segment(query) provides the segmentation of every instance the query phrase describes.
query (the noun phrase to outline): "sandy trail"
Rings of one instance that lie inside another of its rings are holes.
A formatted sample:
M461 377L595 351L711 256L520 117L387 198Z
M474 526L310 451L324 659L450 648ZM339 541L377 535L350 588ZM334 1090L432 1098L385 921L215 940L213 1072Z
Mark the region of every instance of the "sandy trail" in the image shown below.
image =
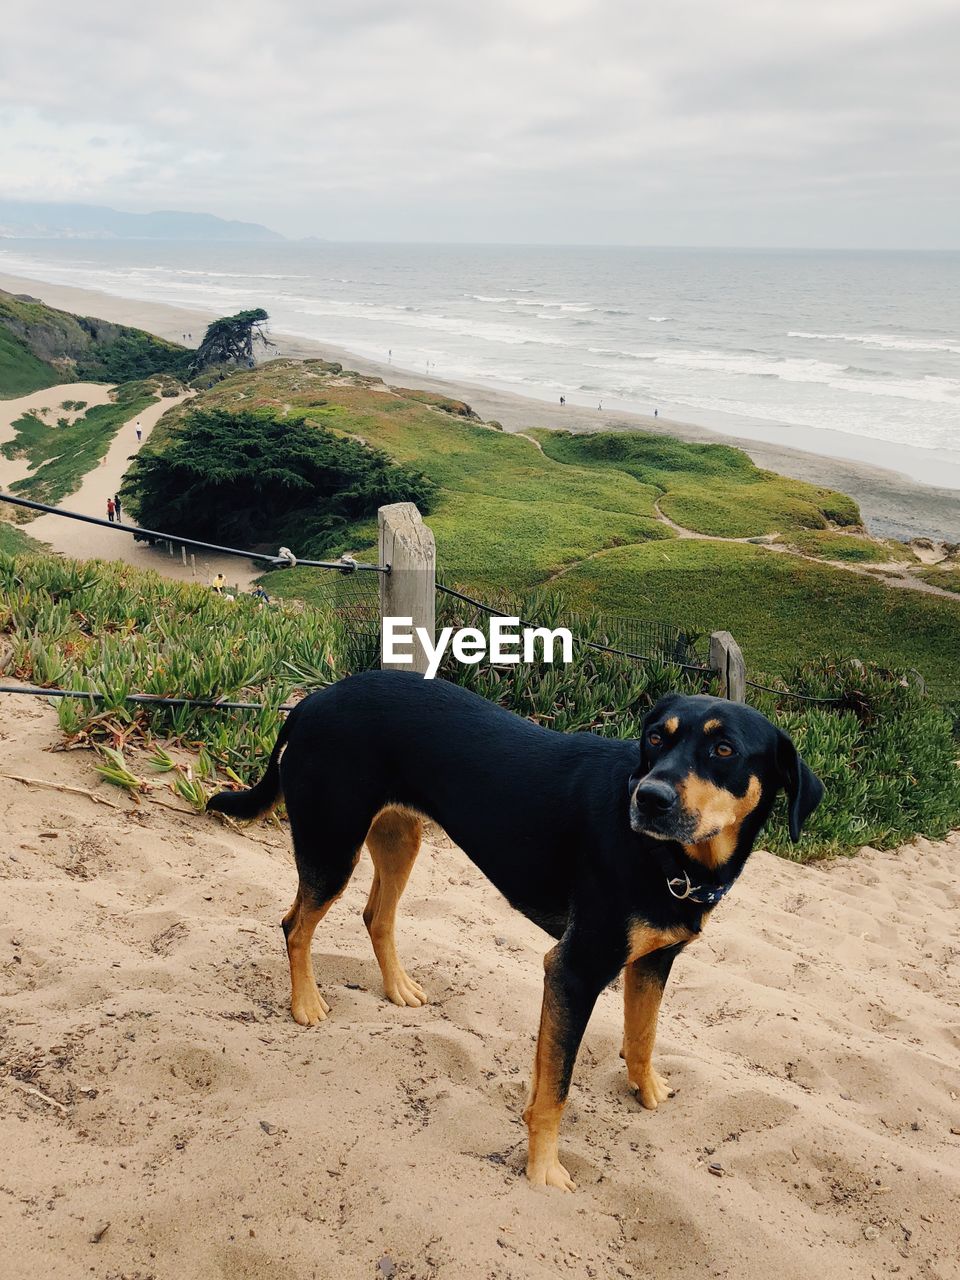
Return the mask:
M960 1273L960 1074L960 947L957 932L959 838L807 869L758 852L699 942L678 961L665 1001L658 1056L678 1094L652 1114L630 1096L620 1058L620 993L604 993L586 1036L562 1133L561 1153L580 1187L574 1196L532 1189L523 1181L523 1104L539 1010L544 935L509 908L448 840L432 833L400 907L400 954L434 1001L419 1011L386 1004L360 914L371 876L367 858L318 933L313 956L332 1017L313 1031L300 1030L287 1015L288 978L278 922L295 889L286 834L262 826L236 833L207 818L132 802L96 780L86 752L49 754L57 729L47 706L10 697L0 700L0 805L6 832L0 862L0 1186L1 1275L79 1277L377 1280L540 1280L549 1276L689 1278L954 1280ZM9 780L9 773L90 788L119 808Z
M179 551L172 557L165 546L152 547L118 531L50 515L41 515L26 526L24 530L62 554L83 559L119 560L138 568L154 570L171 579L209 584L220 571L230 585L247 591L257 575L249 561L238 558L197 553L195 574L189 562L184 566ZM58 504L64 509L107 519L106 501L117 493L133 456L147 442L157 422L168 409L190 397L184 395L174 398L163 398L125 421L99 465L87 474L78 490ZM16 401L0 402L0 433L6 423L9 439L14 435L9 425L27 409L61 405L64 399L85 399L89 404L108 403L110 388L102 384L65 384ZM25 460L6 461L0 457L10 474L0 470L0 483L7 487L27 473ZM54 425L60 412L49 413L44 419ZM139 422L143 439L138 442L135 430ZM123 523L135 524L126 512Z

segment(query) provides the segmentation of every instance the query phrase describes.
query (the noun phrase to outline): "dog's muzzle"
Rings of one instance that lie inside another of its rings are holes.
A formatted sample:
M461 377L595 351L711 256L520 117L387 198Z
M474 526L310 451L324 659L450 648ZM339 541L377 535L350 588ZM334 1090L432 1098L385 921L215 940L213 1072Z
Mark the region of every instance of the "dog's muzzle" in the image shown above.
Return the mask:
M648 777L635 784L631 781L629 818L631 829L638 834L646 834L663 840L683 840L689 838L689 829L695 825L682 810L678 793L675 787L664 781Z

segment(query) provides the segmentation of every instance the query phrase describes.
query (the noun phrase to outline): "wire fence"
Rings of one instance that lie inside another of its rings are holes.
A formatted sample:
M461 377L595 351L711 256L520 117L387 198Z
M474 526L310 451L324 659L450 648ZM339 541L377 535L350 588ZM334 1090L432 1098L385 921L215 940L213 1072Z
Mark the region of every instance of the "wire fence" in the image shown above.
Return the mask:
M685 670L696 673L709 673L710 669L704 662L691 662L687 660L691 655L689 645L680 643L681 630L668 624L638 622L631 636L636 640L645 642L651 651L639 652L643 645L639 644L636 651L618 644L612 644L573 635L574 645L597 652L602 652L639 662L668 662ZM512 617L517 615L478 599L438 581L436 590L443 595L460 601L489 616ZM564 625L556 622L535 622L520 618L520 625L527 628ZM570 616L582 626L585 620L579 615Z
M380 635L380 604L378 579L371 575L390 573L390 565L361 563L346 555L336 562L301 558L283 546L274 554L210 543L175 534L99 518L2 493L0 501L24 509L83 522L154 543L159 543L260 562L268 569L307 567L330 571L312 590L313 603L327 614L335 626L354 670L367 669L377 663ZM702 635L673 624L616 616L593 618L571 613L569 629L592 630L599 640L573 634L573 645L640 663L668 663L685 671L708 676L712 671L702 652ZM261 703L225 703L214 700L160 699L146 695L132 695L128 701L173 705L193 705L230 710L260 709ZM489 616L509 617L514 615L438 581L435 591ZM824 705L841 705L843 698L807 695L746 680L747 687L773 696ZM6 689L0 692L26 692L48 696L97 697L85 691ZM546 625L519 619L524 628Z
M200 550L215 554L249 559L263 563L267 568L280 569L299 566L335 570L342 574L389 572L389 566L357 562L347 555L336 561L328 561L299 558L287 548L281 548L276 554L266 553L209 543L184 536L104 519L1 493L0 501L18 507L99 526L109 530L134 536L138 540Z

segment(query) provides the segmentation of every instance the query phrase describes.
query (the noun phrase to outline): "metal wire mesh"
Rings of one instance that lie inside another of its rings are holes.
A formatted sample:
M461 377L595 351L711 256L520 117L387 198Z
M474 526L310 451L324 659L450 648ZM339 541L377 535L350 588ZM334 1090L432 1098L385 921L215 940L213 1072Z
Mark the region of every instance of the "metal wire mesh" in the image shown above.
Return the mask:
M607 615L592 617L576 613L569 615L569 624L572 630L587 635L590 639L633 654L679 663L698 665L707 658L702 634L670 623Z

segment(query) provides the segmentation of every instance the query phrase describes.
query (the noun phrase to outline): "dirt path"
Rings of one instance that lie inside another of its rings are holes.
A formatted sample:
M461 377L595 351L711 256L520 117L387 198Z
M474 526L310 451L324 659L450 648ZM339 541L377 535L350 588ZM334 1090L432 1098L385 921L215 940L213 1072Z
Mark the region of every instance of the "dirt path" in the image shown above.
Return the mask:
M83 559L120 560L137 568L155 570L165 577L181 581L198 581L208 585L220 571L229 583L247 591L257 574L246 560L197 553L195 573L190 563L183 565L179 552L172 557L165 546L150 546L116 530L69 520L49 514L41 516L25 527L27 531L59 553ZM189 397L183 395L176 398L164 398L124 422L101 463L86 475L79 490L57 505L69 510L106 519L106 500L116 494L131 460L150 436L155 425L168 409ZM57 405L65 398L62 387L55 389ZM136 524L125 511L124 524ZM143 439L138 442L136 432L139 422ZM50 397L50 391L38 395ZM105 395L97 402L106 403Z

